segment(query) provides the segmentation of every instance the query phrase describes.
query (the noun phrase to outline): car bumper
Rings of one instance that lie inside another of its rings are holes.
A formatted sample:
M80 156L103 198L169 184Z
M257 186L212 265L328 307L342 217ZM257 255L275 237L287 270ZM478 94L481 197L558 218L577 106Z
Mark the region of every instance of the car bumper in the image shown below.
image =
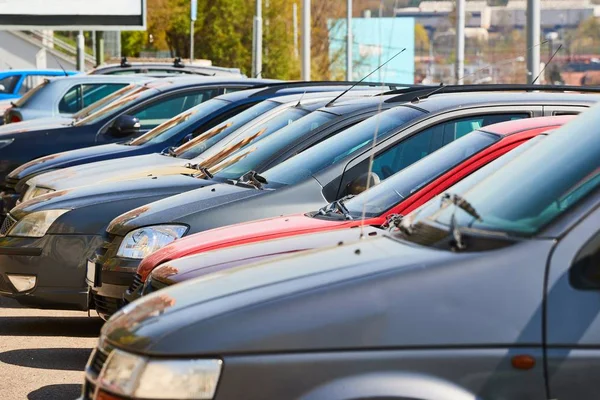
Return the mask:
M47 235L42 238L24 238L6 237L0 238L0 295L14 299L24 306L37 308L75 310L88 310L88 288L85 282L86 270L86 261L90 254L90 249L96 248L102 241L99 235ZM35 277L35 287L25 291L18 291L9 279L9 275L25 275Z

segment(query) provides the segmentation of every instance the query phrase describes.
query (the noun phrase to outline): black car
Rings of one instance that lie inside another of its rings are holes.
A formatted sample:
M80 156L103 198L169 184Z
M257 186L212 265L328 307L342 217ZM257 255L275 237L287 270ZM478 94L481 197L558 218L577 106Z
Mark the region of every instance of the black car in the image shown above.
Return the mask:
M337 91L349 88L349 82L287 82L283 83L273 83L266 87L248 89L222 95L189 109L187 113L173 118L134 140L84 148L51 155L33 160L22 165L8 174L5 183L0 188L2 198L0 211L2 218L15 206L18 199L24 195L27 181L36 175L53 170L100 161L168 151L201 134L254 105L271 98L301 93ZM234 121L233 129L247 123L248 119ZM267 112L270 107L276 107L277 103L266 103L261 112ZM360 89L374 89L374 84L363 84ZM261 85L261 81L256 81L256 85ZM388 86L391 90L396 86Z
M559 113L577 113L599 99L594 96L534 93L528 95L509 93L468 93L451 95L442 95L400 107L404 112L404 118L394 115L388 135L381 124L370 125L363 136L357 135L355 142L348 140L348 132L362 132L358 125L340 136L343 140L325 140L312 149L327 147L331 143L339 143L318 159L307 152L295 159L305 158L301 166L316 169L304 180L305 169L294 169L280 175L279 190L256 190L265 182L261 177L262 169L233 180L216 174L212 181L185 176L156 177L84 187L52 193L22 204L13 210L3 226L0 242L0 277L18 271L36 276L36 287L21 293L7 283L1 292L25 304L42 307L87 309L87 289L82 284L87 269L89 279L94 286L96 305L102 314L107 315L119 306L121 296L132 281L136 266L149 249L125 248L127 257L116 257L123 240L132 231L141 244L148 233L158 235L157 248L184 234L268 215L307 211L347 193L347 182L353 181L364 172L370 153L368 148L373 139L373 130L381 128L382 133L375 152L387 160L385 149L422 148L423 153L434 150L455 138L457 133L467 133L478 124L491 123L501 120ZM299 151L340 130L336 125L324 124L322 129L312 130L313 143L303 140L288 149L285 140L282 147L272 146L270 158L253 157L264 152L259 150L287 135L273 135L261 141L256 152L249 153L243 161L254 160L259 167L267 168L294 154L294 147ZM368 101L357 100L322 109L328 114L354 107L354 111L343 119L346 127L358 121L369 109L355 107ZM102 237L109 218L138 206L201 186L212 186L133 210L115 219L108 229L108 237ZM372 104L371 113L395 103L394 99L404 102L415 96L402 95L381 97L378 104ZM432 128L427 135L433 140L429 149L419 138L426 128ZM409 152L404 164L413 162L425 154ZM149 225L164 225L145 231L137 228ZM293 184L295 178L300 180L296 185L285 185L285 175ZM383 179L394 167L386 173L383 163L379 170ZM274 179L269 189L277 187ZM214 186L215 181L225 184Z
M181 58L175 58L172 63L153 61L155 62L131 62L124 56L119 64L109 64L100 66L89 72L92 75L120 75L143 74L192 75L213 76L217 76L238 78L245 77L241 72L239 68L228 68L195 64L186 64L182 62Z

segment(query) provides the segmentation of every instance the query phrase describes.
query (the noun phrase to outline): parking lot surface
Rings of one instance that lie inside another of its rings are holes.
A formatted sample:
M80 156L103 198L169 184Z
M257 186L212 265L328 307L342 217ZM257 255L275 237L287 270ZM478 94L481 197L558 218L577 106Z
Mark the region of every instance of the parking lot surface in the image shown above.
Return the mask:
M83 312L40 310L23 308L11 300L0 297L0 398L8 400L28 399L33 400L51 399L70 400L78 397L83 379L83 370L91 351L95 345L103 322L97 317L89 317Z

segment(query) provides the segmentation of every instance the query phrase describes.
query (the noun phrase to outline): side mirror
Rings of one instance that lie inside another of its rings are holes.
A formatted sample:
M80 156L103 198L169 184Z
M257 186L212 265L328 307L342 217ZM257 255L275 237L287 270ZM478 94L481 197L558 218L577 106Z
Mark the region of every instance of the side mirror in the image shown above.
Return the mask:
M123 137L139 133L141 125L139 119L133 116L129 115L121 115L115 120L110 129L111 134L116 137Z
M379 177L376 173L371 172L367 172L359 176L349 183L346 188L346 195L357 195L364 191L369 187L372 187L380 183L381 181Z

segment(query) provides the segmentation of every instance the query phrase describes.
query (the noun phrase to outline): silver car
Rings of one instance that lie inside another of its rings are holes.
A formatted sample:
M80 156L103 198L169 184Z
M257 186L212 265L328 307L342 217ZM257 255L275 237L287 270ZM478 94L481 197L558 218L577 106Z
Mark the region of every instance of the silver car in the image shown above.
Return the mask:
M219 272L156 292L126 307L105 324L100 341L87 366L83 399L110 393L116 398L273 399L331 400L386 399L452 400L457 399L596 399L600 390L600 199L600 105L546 137L490 176L473 175L404 219L399 234L369 237L348 243Z
M68 77L56 78L47 78L41 83L12 104L4 113L4 123L6 124L41 118L60 117L70 117L85 108L112 95L111 99L126 94L137 86L156 78L145 76L77 75Z

